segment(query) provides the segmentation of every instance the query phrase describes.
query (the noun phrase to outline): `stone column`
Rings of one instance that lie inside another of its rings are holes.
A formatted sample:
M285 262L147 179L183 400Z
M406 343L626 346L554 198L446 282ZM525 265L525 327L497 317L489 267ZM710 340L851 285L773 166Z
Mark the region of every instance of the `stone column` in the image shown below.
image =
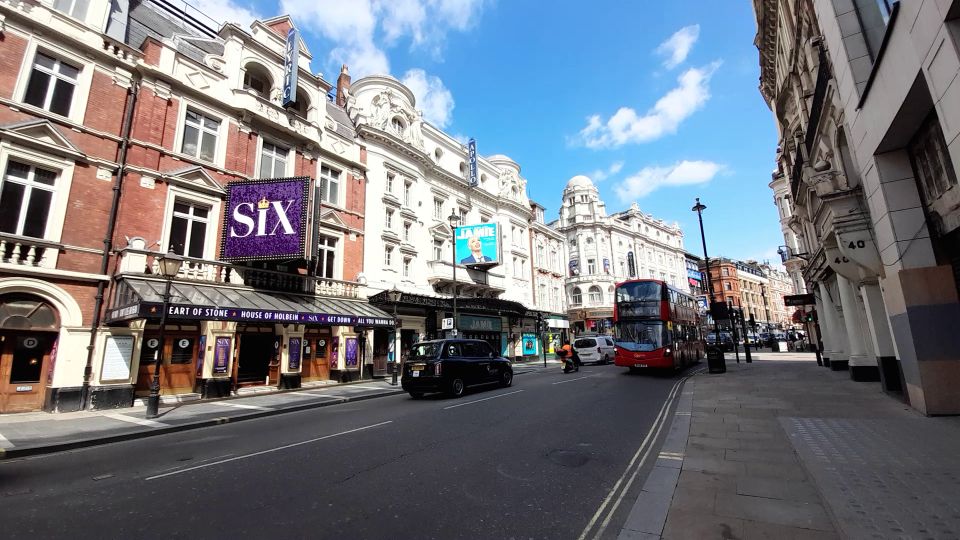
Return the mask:
M846 277L837 274L837 282L847 337L848 349L848 366L853 380L879 380L874 378L860 378L876 370L876 361L867 352L861 320L861 309L852 285Z
M885 391L894 392L903 392L901 368L895 348L883 299L881 290L877 281L861 283L861 293L866 315L866 320L869 326L873 349L878 364L880 380Z
M834 328L828 315L828 309L833 309L828 305L829 299L825 292L825 288L822 283L818 283L817 291L815 294L815 302L820 324L820 336L823 346L822 355L824 366L830 367L832 360L838 356L838 352L834 346L835 341Z
M831 370L845 370L847 366L847 337L843 319L837 309L834 299L830 294L830 289L827 284L821 281L818 285L820 291L823 308L821 330L825 332L825 336L829 336L829 342L825 342L825 357L829 357Z

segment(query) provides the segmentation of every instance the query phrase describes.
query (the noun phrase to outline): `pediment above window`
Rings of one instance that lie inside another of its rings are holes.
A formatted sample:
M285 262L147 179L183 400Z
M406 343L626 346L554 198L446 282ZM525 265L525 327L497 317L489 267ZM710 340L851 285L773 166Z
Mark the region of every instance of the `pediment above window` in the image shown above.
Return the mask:
M321 213L320 220L321 224L332 229L345 230L350 230L350 227L343 221L338 212L329 209L328 211Z
M429 232L433 237L442 238L446 239L452 237L452 233L450 227L444 224L438 224L429 228Z
M163 173L161 178L165 181L185 187L220 195L225 195L225 191L219 182L208 173L203 167L197 166L193 166Z
M32 120L25 122L11 124L0 128L0 139L11 139L21 144L59 155L79 159L84 158L85 154L68 139L56 126L47 120Z

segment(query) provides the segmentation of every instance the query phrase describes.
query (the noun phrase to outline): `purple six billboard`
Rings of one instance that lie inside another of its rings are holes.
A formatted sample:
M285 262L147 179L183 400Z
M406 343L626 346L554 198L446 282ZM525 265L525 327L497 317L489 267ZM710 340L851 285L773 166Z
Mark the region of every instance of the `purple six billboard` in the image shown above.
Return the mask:
M306 177L230 182L226 188L226 209L222 232L221 259L227 261L269 260L305 258L305 250L310 179Z

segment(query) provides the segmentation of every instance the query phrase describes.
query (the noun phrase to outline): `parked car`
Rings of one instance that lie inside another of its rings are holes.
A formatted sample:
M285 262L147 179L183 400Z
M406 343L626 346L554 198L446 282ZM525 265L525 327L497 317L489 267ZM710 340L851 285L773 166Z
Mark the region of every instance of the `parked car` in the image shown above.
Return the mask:
M481 385L498 385L504 387L510 387L514 378L510 361L496 353L486 341L462 339L443 339L415 343L403 364L401 382L401 387L416 399L429 392L444 392L458 398L463 395L467 387Z
M730 332L725 332L723 331L719 332L720 338L718 343L717 336L717 332L714 331L707 334L706 341L708 346L718 346L724 351L732 351L734 348L734 344L732 336Z
M582 336L575 340L572 346L583 364L590 363L607 364L611 362L615 356L615 347L612 337L606 336Z

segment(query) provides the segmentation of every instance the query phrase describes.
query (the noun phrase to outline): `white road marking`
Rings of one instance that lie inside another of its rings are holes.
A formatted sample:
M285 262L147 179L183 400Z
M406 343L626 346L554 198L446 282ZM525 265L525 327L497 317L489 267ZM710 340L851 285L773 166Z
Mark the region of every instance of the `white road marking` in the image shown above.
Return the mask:
M103 416L120 421L136 424L144 426L157 428L162 427L168 427L170 424L142 418L133 417L118 413L108 413L103 415Z
M606 516L599 525L596 534L591 537L597 539L602 537L614 514L626 495L649 456L652 450L652 445L656 440L666 423L667 417L666 413L676 398L680 387L686 380L700 372L699 370L683 378L675 383L649 431L623 473L577 540L585 540L590 532L606 511ZM607 506L613 502L608 511ZM619 492L615 499L613 497Z
M555 385L560 384L577 381L580 380L592 377L594 377L594 375L586 375L588 376L578 377L579 378L568 379L561 381L553 383L551 383Z
M269 407L258 406L243 404L226 402L212 402L214 405L246 409L256 410L271 411L276 409Z
M15 445L12 443L1 434L0 435L0 449L11 448L13 448Z
M519 390L510 392L486 398L476 400L446 407L444 407L444 410L460 407L485 401L499 398L522 392L524 390Z
M376 387L356 385L348 385L343 387L343 390L351 390L355 389L370 390L381 390L384 388L380 387Z
M253 453L234 457L166 473L148 477L144 480L148 481L175 475L226 463L253 457L308 444L335 437L358 432L378 427L392 423L392 421L387 421L375 424L303 441Z

